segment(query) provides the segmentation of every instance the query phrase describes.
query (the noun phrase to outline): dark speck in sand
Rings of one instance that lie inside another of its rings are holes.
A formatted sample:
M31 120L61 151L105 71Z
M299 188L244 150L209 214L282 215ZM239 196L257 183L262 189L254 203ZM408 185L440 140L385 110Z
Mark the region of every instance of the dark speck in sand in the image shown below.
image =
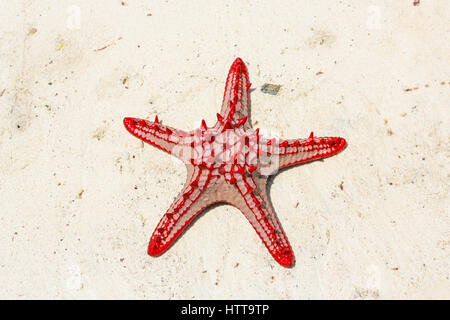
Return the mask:
M281 85L269 84L267 83L262 86L261 91L264 93L273 95L277 95L280 89L281 89Z

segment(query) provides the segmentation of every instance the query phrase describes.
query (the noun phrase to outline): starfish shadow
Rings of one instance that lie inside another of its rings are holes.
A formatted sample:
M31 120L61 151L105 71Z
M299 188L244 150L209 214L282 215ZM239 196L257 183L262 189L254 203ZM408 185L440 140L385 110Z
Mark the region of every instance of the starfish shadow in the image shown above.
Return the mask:
M249 90L248 99L248 123L251 124L252 124L252 116L250 110L251 112L251 103L250 94L257 89L253 88L250 88Z

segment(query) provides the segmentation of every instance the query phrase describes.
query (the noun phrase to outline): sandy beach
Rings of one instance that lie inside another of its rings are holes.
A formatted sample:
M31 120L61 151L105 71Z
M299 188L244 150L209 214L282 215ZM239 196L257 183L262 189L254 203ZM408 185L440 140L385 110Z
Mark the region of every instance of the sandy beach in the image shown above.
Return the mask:
M265 1L175 1L1 0L0 11L0 299L450 299L449 129L450 85L449 3L445 0L399 1ZM269 190L271 201L295 254L295 266L287 269L276 263L239 209L228 205L217 206L200 216L167 252L156 258L146 255L150 235L186 181L186 169L181 161L131 136L122 125L124 116L153 120L156 114L164 124L188 131L199 127L202 119L212 126L221 107L227 72L237 56L246 63L251 83L251 122L264 136L291 139L314 135L344 137L348 144L345 150L333 157L284 170L274 177ZM267 93L265 83L280 86L276 94Z

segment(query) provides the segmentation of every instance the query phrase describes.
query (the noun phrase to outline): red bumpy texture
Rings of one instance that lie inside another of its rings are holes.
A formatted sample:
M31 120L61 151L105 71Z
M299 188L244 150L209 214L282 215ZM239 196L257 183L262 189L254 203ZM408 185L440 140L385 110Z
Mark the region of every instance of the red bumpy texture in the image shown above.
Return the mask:
M248 80L247 69L242 60L238 57L232 65L227 78L221 111L217 115L217 121L214 126L208 127L203 119L201 127L188 133L160 123L157 116L153 122L134 118L124 118L124 125L129 132L142 140L183 160L187 168L187 180L183 188L159 223L150 239L148 254L152 256L158 256L166 250L186 227L203 209L217 202L225 202L238 208L249 221L275 260L283 266L288 267L292 265L294 260L293 252L268 198L267 191L267 180L269 175L275 174L278 169L297 164L327 157L336 154L346 146L345 139L338 137L314 137L313 132L307 139L291 139L287 140L265 139L259 135L259 129L253 130L248 120L249 108L249 90L251 85Z

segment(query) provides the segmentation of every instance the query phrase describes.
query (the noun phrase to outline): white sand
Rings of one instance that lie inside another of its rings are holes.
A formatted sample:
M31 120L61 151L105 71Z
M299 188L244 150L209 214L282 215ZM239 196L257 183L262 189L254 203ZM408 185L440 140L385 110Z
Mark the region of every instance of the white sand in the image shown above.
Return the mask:
M447 0L424 1L418 6L409 1L284 1L278 7L275 1L150 1L138 0L110 1L5 1L0 1L0 298L284 298L342 298L346 299L399 298L450 298L449 144L450 62L449 25L450 7ZM283 171L274 179L270 192L273 204L295 253L296 265L290 269L281 268L273 259L238 209L221 205L201 217L167 253L156 259L145 254L151 233L185 180L185 168L179 161L131 136L122 125L124 115L152 119L156 113L166 124L188 130L198 127L203 117L211 126L220 107L227 70L237 55L245 60L255 89L251 95L253 124L264 132L286 138L307 137L312 130L318 136L342 136L348 140L348 148L332 158ZM259 91L264 82L283 85L276 97Z

